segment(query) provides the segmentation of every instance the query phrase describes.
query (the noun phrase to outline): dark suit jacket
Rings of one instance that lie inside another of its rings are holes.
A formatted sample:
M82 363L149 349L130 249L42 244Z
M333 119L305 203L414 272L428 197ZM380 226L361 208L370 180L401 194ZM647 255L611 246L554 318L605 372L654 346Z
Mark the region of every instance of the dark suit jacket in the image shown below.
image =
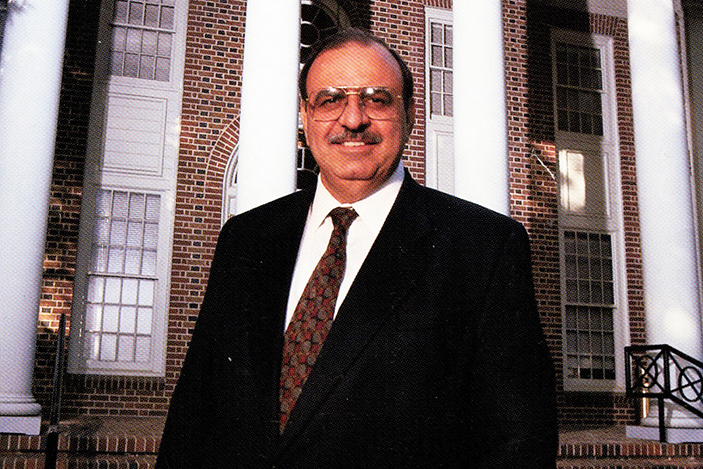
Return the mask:
M286 303L296 256L313 192L301 191L235 217L224 226L217 246L204 302L172 401L158 459L159 467L182 468L520 468L554 468L556 437L553 372L535 305L527 235L519 223L475 205L418 185L407 174L401 191L378 237L344 301L282 436L278 429L278 389Z

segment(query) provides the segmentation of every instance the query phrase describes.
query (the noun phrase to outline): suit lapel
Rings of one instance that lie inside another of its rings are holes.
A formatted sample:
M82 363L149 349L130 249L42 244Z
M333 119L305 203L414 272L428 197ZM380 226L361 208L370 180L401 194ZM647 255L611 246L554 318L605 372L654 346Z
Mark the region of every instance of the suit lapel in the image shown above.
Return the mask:
M428 251L419 246L429 230L419 203L421 187L407 175L393 207L339 311L314 367L294 408L283 436L281 450L301 432L342 378L347 370L367 347L375 335L410 289L425 265L423 260Z

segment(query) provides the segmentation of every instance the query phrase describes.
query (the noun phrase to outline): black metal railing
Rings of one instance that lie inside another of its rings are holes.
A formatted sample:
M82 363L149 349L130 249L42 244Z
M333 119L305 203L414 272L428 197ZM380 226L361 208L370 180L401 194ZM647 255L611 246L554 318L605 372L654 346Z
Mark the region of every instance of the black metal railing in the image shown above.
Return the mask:
M60 318L59 327L57 334L56 359L54 367L52 400L48 427L46 437L45 469L55 469L57 465L59 436L61 432L59 425L61 414L61 403L63 386L65 346L66 318L66 314L62 313Z
M628 397L647 399L657 399L660 441L666 442L666 432L664 406L664 401L668 400L675 403L703 419L703 362L696 359L668 345L634 346L625 347L626 382L626 392Z

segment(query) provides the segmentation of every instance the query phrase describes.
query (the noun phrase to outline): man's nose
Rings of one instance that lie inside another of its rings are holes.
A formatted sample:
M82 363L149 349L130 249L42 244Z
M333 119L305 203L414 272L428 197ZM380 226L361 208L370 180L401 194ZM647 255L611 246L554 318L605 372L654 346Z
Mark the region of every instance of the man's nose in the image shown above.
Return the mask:
M347 96L347 103L341 115L338 120L343 127L354 130L362 127L366 127L370 124L370 120L364 109L364 108L358 95L353 94Z

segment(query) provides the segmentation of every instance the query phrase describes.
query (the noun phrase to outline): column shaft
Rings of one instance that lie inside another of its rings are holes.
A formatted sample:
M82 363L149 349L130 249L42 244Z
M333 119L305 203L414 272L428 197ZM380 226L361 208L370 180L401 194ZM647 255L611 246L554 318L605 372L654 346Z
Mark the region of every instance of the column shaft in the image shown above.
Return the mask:
M0 269L3 275L0 287L0 432L37 434L39 430L41 409L34 399L31 392L48 208L68 7L68 0L27 0L10 3L0 61L0 169Z
M507 113L505 81L502 0L465 0L453 2L454 59L454 135L455 195L476 202L505 214L509 213L509 187Z
M629 0L628 4L629 32L637 177L647 335L649 344L668 344L698 359L703 358L697 257L694 210L684 111L682 79L673 0ZM697 419L692 419L679 409L667 406L667 425L671 427L701 426ZM650 423L657 424L655 415Z
M240 213L294 191L296 187L296 147L298 124L298 105L297 78L299 67L300 0L279 0L274 4L259 0L248 0L247 5L243 68L237 187L237 212Z

